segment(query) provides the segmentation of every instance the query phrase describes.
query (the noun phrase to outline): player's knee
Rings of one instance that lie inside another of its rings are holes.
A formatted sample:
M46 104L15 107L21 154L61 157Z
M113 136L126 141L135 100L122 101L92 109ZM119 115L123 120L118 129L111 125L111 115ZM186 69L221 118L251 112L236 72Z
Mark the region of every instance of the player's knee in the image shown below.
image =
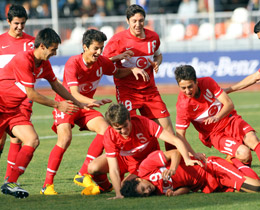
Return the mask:
M88 169L88 173L92 175L98 174L99 170L99 169L98 165L92 162L90 164L89 162Z
M254 149L257 145L259 142L259 140L256 135L254 131L250 131L252 132L249 132L245 135L244 142L250 149Z
M251 151L247 146L243 145L239 146L236 152L236 158L240 160L241 162L245 163L249 163L252 159Z
M65 135L63 136L59 136L58 138L57 145L62 148L65 149L67 149L70 145L72 140L72 136L70 135Z

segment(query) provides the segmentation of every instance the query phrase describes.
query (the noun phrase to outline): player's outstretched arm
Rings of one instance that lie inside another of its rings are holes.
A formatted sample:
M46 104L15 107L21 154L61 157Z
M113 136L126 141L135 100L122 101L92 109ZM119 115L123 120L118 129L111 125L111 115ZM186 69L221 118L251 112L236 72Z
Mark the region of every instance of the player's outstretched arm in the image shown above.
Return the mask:
M27 93L27 97L31 100L43 105L59 109L61 111L67 114L71 114L78 111L78 107L71 102L73 101L65 101L59 102L48 98L42 95L36 91L35 90L34 88L26 87L25 88Z
M115 56L108 58L113 62L115 62L123 60L127 60L131 58L134 54L133 51L129 50L128 50L124 52Z
M166 159L166 160L171 162L170 168L165 170L162 172L162 176L163 180L168 180L171 176L175 174L181 159L181 156L178 150L177 149L173 149L173 150L166 151L165 150L164 155Z
M109 169L110 180L111 179L114 190L115 190L116 196L109 199L121 199L125 197L120 193L121 185L121 180L120 176L118 163L116 158L112 157L107 157Z
M182 188L178 188L178 189L174 191L170 189L167 190L165 194L165 195L169 197L172 196L176 196L184 194L188 194L190 191L191 190L187 187L180 187Z
M234 85L224 89L224 91L228 94L232 92L233 92L244 89L260 81L260 72L258 69L258 71L248 76L239 82Z

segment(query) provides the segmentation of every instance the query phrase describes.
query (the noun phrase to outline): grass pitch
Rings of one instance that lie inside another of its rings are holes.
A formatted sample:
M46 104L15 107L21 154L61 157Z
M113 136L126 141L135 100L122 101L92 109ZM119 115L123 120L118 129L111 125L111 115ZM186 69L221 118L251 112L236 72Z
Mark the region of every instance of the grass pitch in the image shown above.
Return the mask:
M32 120L41 142L34 154L34 157L26 170L25 174L20 177L18 181L24 189L29 190L30 196L26 199L19 200L13 197L0 194L0 210L8 209L12 210L19 209L64 209L146 209L190 209L194 210L199 209L259 209L260 204L259 193L215 193L211 194L193 193L176 197L157 196L146 198L132 198L116 200L109 200L107 199L114 196L114 192L95 196L82 196L80 193L83 188L75 185L73 182L73 178L82 165L86 155L89 144L96 135L90 132L79 132L77 126L73 130L73 139L71 145L64 155L63 160L54 181L56 191L60 193L58 196L44 196L39 193L44 181L49 154L56 142L57 135L50 129L53 121L51 113L52 109L35 103ZM260 130L260 92L242 92L229 94L233 100L238 113L259 132ZM213 155L226 157L213 148L210 149L204 146L198 138L198 134L191 125L187 132L187 138L195 151L204 152L208 156ZM164 95L163 98L170 112L173 123L175 122L175 106L178 95ZM0 179L2 183L5 173L7 156L9 148L9 139L0 160ZM253 161L252 168L260 175L260 164L258 159L253 151ZM99 110L104 114L108 106L106 105ZM104 96L113 99L111 100L116 101L114 96Z

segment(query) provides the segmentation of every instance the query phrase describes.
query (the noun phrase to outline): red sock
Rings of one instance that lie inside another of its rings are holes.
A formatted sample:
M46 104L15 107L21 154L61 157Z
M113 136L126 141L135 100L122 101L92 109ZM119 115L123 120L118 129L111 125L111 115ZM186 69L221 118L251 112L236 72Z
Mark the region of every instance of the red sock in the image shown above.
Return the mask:
M101 189L101 190L105 191L109 189L111 187L111 183L109 181L107 177L107 174L102 174L100 175L92 175L91 174L92 178Z
M15 164L17 156L19 152L22 147L22 143L14 143L10 142L10 146L7 160L7 167L6 172L5 179L10 176L12 169Z
M50 154L47 168L46 177L43 187L45 187L46 184L53 184L54 176L55 176L58 169L62 160L64 154L66 150L56 145L55 145Z
M260 143L258 143L254 150L256 153L259 160L260 160Z
M104 146L103 145L103 137L105 136L97 134L96 136L91 143L88 149L87 157L86 158L79 172L81 175L88 174L88 164L93 160L99 156L103 153Z
M35 150L36 149L30 146L24 145L20 150L17 156L15 164L11 173L8 179L8 182L17 182L18 179L20 175L24 173L24 172L31 160L33 156L33 154Z
M257 176L256 172L253 171L249 166L245 165L237 159L236 158L232 158L231 160L234 166L246 176L250 177L254 179L259 179L258 174Z

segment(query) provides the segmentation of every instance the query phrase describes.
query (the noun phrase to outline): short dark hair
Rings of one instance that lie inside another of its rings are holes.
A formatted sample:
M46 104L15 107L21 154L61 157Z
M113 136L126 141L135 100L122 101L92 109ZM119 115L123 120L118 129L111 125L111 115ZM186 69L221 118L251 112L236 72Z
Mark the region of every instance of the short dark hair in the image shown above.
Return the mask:
M105 114L105 118L110 125L122 125L127 121L125 120L130 120L130 114L126 107L122 104L114 104L114 103L110 105L106 113Z
M176 67L175 74L175 78L178 84L182 80L193 80L195 82L197 81L196 72L194 68L190 65L183 65Z
M125 197L142 197L142 195L137 192L137 187L140 182L136 179L130 179L132 180L125 181L122 186L120 190L121 194Z
M61 40L59 36L53 29L49 28L45 28L45 29L40 30L37 35L35 39L35 48L37 48L39 47L41 43L47 48L49 48L53 43L57 43L60 44L61 42Z
M128 20L133 16L138 13L141 13L144 17L145 19L146 14L144 9L139 5L135 4L131 5L126 9L126 16Z
M98 30L92 29L90 29L86 31L83 35L82 43L86 45L88 47L93 43L91 42L96 41L100 43L103 42L105 42L107 39L106 35L102 32Z
M9 9L7 16L7 18L10 22L12 21L14 17L22 18L24 17L27 21L28 17L27 13L24 7L20 5L16 4L12 4Z
M260 33L260 21L256 23L254 27L254 33L256 33L256 35L259 31Z

